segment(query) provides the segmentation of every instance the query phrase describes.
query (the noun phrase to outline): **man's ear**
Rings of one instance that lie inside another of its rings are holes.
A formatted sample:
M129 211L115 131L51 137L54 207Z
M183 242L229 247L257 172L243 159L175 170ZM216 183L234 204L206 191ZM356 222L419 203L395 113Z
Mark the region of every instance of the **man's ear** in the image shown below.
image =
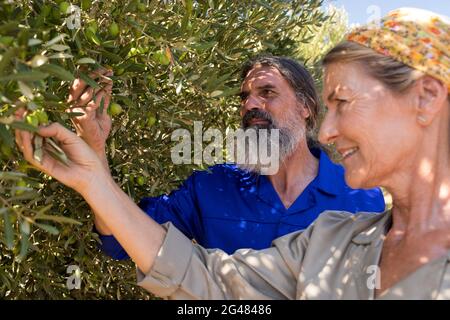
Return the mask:
M311 116L309 108L302 103L298 102L298 104L302 118L306 119L305 120Z
M414 90L417 90L416 110L417 112L417 121L422 125L427 125L431 123L440 113L442 109L448 106L447 101L448 94L448 90L446 86L441 81L434 78L430 76L424 76L416 80L415 86Z

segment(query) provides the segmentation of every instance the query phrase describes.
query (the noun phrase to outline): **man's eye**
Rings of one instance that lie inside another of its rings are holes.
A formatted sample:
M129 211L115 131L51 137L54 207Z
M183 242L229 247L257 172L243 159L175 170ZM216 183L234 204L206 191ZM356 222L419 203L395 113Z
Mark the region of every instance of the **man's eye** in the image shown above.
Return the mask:
M263 96L269 96L275 93L273 92L275 91L268 89L264 89L262 92Z

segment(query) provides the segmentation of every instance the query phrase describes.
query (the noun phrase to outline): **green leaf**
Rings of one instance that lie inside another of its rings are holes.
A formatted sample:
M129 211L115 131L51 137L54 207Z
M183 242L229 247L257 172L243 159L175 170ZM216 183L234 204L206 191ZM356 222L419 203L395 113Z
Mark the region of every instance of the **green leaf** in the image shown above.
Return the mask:
M273 9L267 1L259 0L255 0L255 2L269 10L273 10Z
M0 61L0 75L2 75L5 69L10 63L12 59L16 54L18 49L16 48L10 48L4 53L1 60Z
M102 55L103 56L115 63L119 63L123 61L123 58L121 56L114 53L105 51L106 50L102 50L100 51Z
M15 121L11 123L10 126L15 129L23 130L31 132L36 132L39 130L36 127L25 122L19 121Z
M53 45L49 47L49 48L56 51L64 51L70 49L70 47L66 45L56 44Z
M4 222L4 229L5 243L8 249L11 250L14 248L14 235L13 228L11 222L9 218L9 209L7 208L1 208L0 211L2 211L3 218Z
M66 115L70 118L78 117L81 116L85 115L85 113L79 112L66 112Z
M67 166L69 166L69 161L66 154L65 153L57 144L57 143L52 140L52 138L46 138L45 141L47 145L46 152L55 159L60 162Z
M104 96L102 96L102 98L100 102L99 111L100 114L103 114L104 104L105 100L104 102Z
M184 3L185 1L186 12L188 16L191 16L193 8L193 1L191 0L185 0Z
M42 72L34 70L32 71L21 72L5 76L0 77L0 82L9 81L27 81L29 82L42 80L48 77L50 75L47 73Z
M101 41L98 37L92 30L88 28L88 29L85 30L85 35L88 40L97 45L101 45Z
M234 88L232 88L224 90L222 94L219 96L224 97L225 97L237 95L240 91L240 88L238 87Z
M6 129L6 125L0 123L0 138L3 142L4 143L10 147L14 147L14 141L10 131Z
M210 94L211 99L212 98L217 97L221 95L222 95L223 91L219 90L216 90L214 91Z
M58 53L51 55L47 58L52 59L69 59L73 58L73 55L65 53Z
M97 63L94 59L87 57L83 58L82 58L76 61L76 64L93 64Z
M209 49L213 47L217 44L217 41L208 41L210 42L196 43L192 44L191 47L196 50L205 50Z
M19 29L18 28L19 22L15 21L10 21L12 22L7 22L1 25L0 26L0 34L5 34L11 31Z
M74 219L62 216L48 215L45 214L41 214L35 217L36 220L47 220L54 221L60 223L65 223L77 225L82 225L82 223Z
M33 158L40 163L42 163L43 155L43 137L38 135L37 134L34 138L34 145Z
M22 232L27 235L29 235L31 230L30 225L30 223L26 220L22 220L21 225L20 223L20 228L21 232Z
M28 85L21 81L18 81L18 85L19 89L24 96L31 100L34 99L33 91L32 90Z
M55 37L45 44L43 45L47 47L48 47L61 41L65 39L64 38L68 36L67 34L61 34Z
M131 108L135 107L134 106L134 104L132 100L125 96L120 95L116 95L115 98L117 100L123 101L122 102L126 105Z
M59 230L55 227L50 225L34 222L34 226L35 225L40 228L53 235L57 235L59 234Z
M21 262L25 259L26 255L27 255L30 244L29 239L27 234L23 232L21 232L21 247L19 255L16 257L16 261Z
M79 77L91 87L95 89L100 87L97 82L94 81L94 80L84 73L80 71L79 70L78 75Z
M53 64L47 64L38 68L38 69L56 77L64 81L71 81L75 80L75 78L72 73L57 65Z
M27 175L23 173L19 172L7 171L0 171L0 179L3 180L19 180L23 178L27 177Z
M42 40L38 39L29 39L28 42L28 46L34 46L42 43Z

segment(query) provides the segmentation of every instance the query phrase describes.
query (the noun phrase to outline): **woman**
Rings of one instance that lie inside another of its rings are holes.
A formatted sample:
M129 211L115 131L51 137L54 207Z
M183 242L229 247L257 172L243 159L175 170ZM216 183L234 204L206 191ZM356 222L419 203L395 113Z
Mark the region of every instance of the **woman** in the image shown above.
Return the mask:
M39 129L40 135L57 139L71 160L67 168L45 154L41 164L33 160L30 133L17 131L16 140L26 159L45 172L78 191L107 225L140 269L140 285L158 296L181 299L343 299L402 298L450 298L450 198L449 131L450 51L448 18L415 9L400 9L387 16L379 26L371 25L352 32L347 41L333 49L324 60L325 70L324 99L329 109L320 131L320 142L336 145L346 169L346 180L352 188L366 188L383 185L393 194L393 210L382 215L366 213L354 215L344 212L325 212L306 232L290 234L275 240L271 248L260 251L243 249L230 256L219 250L208 250L193 244L169 223L163 227L155 223L120 190L93 151L73 133L56 124Z

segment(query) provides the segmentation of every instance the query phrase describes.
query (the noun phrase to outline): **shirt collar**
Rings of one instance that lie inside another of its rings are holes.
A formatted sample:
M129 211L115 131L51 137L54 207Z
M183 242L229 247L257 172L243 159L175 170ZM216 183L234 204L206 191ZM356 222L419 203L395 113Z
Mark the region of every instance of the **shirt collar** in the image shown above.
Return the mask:
M333 195L337 195L341 194L345 190L347 186L345 182L344 175L344 170L342 166L337 164L333 163L326 153L320 149L311 149L312 154L318 158L319 160L318 174L315 180L316 187L322 191L329 194Z
M354 215L356 226L355 234L351 241L356 244L363 245L367 245L371 244L375 241L379 241L386 235L390 228L392 223L392 214L390 209L381 214L377 213L371 213L369 216L366 212L360 215Z
M310 151L319 160L318 173L315 179L311 182L310 187L318 189L326 194L335 195L339 195L345 190L346 186L344 179L344 170L340 165L333 163L325 152L318 148L311 148ZM260 199L268 203L270 203L275 207L281 209L285 209L285 208L275 191L269 179L265 176L261 176L255 175L253 180L257 187L257 193ZM297 199L288 210L291 211L305 210L306 209L314 204L310 198L302 197L303 201L299 202Z

